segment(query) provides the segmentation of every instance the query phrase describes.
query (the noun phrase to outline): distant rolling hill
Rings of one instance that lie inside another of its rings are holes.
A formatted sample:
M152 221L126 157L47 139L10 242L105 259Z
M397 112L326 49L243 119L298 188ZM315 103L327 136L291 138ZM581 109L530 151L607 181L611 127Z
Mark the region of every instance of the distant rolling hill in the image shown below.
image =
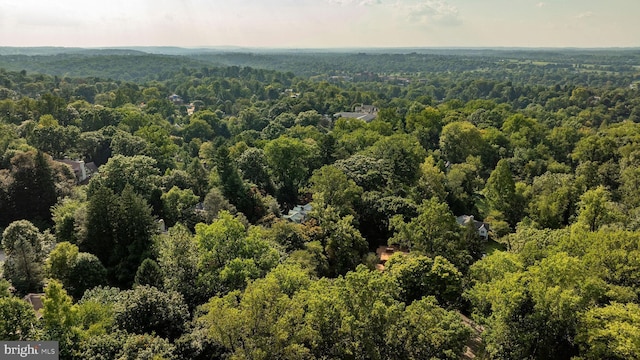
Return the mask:
M183 68L199 68L212 65L212 63L186 57L150 54L133 50L108 49L104 50L90 49L75 49L71 51L66 51L62 53L45 55L0 55L0 68L12 71L20 71L25 70L30 73L40 73L61 76L86 77L96 77L108 79L131 81L139 81L157 79L175 72Z
M353 74L417 74L480 71L488 69L501 69L506 72L500 75L503 80L506 75L513 79L514 74L537 72L543 64L572 72L576 65L599 66L598 71L604 70L637 73L640 68L640 49L543 49L513 48L493 49L487 48L465 49L423 48L409 49L258 49L229 47L201 48L167 47L88 48L38 47L34 48L0 47L0 67L12 71L26 71L32 73L41 73L60 76L91 77L129 81L164 80L183 68L198 69L203 67L232 66L249 67L287 72L303 76Z

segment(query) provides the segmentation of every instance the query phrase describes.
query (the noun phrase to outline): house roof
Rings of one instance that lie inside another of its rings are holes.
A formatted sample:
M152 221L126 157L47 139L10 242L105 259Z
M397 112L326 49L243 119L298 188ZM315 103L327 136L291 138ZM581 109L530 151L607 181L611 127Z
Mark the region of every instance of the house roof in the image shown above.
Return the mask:
M32 306L35 311L38 318L40 318L42 315L40 310L43 308L43 299L44 301L45 294L41 293L29 293L22 299Z
M379 259L379 263L376 265L376 269L380 270L384 270L384 264L388 261L390 257L396 253L408 254L408 252L401 250L395 246L386 246L382 245L384 246L380 246L376 249L376 253Z
M357 112L359 112L373 114L377 113L378 110L377 107L376 107L372 105L359 105L361 106L356 106L354 110Z
M312 205L310 204L306 204L304 205L298 205L293 208L294 209L289 210L288 214L283 216L283 218L287 219L294 222L299 223L303 222L306 218L307 214L312 210Z
M90 179L92 175L98 172L98 167L93 162L85 163L84 161L80 160L61 159L55 161L69 165L72 169L77 179L78 183L84 183Z
M370 122L376 118L377 116L376 114L359 112L341 112L334 114L334 117L339 118L354 118L362 120L366 122Z
M74 172L77 173L81 172L83 163L85 162L81 161L73 160L66 159L62 159L64 160L55 160L57 161L71 166Z
M305 219L305 215L299 212L295 212L289 211L291 212L287 215L284 215L283 218L299 223L303 221Z
M479 229L483 228L487 230L487 232L490 228L488 223L483 223L485 222L475 220L473 216L474 215L461 215L456 218L457 223L462 226L466 226L472 220L475 227L475 228L479 230Z
M90 163L86 163L85 166L86 170L87 170L92 173L96 173L98 171L98 167L96 166L94 162L88 162Z

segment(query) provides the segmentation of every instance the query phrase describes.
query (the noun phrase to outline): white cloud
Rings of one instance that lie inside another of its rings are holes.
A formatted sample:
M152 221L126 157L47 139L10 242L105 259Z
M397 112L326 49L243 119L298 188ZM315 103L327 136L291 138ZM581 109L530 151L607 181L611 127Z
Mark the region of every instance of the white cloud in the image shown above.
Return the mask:
M580 19L588 18L589 17L593 16L593 12L591 11L588 11L581 13L575 16L575 18Z
M355 5L364 6L369 6L378 5L382 4L382 0L325 0L328 2L333 4L337 4L343 6Z
M442 0L429 0L411 5L407 5L406 8L408 12L409 19L416 23L424 25L447 25L451 26L456 25L460 25L462 22L460 17L458 8Z
M394 16L395 20L401 22L422 25L460 25L462 22L460 17L458 8L450 4L444 0L323 0L327 3L347 7L375 7L384 11L387 16Z
M382 1L380 0L361 0L360 2L359 0L359 5L365 6L378 5L382 3Z
M546 4L545 2L540 2L536 4L536 7L541 8L547 5Z

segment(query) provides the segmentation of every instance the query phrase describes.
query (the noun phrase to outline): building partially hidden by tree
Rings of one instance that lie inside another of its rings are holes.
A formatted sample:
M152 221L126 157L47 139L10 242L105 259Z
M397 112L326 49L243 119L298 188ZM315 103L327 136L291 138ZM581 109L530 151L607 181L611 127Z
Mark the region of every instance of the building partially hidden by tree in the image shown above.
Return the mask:
M481 221L475 220L473 215L461 215L456 218L457 223L462 226L468 226L468 224L472 222L475 227L477 231L479 236L484 240L488 240L490 228L489 224Z
M296 205L293 209L289 210L288 214L283 216L283 218L296 223L301 223L305 221L309 213L312 209L312 204L307 204L305 205Z
M378 108L372 105L366 105L362 104L354 107L354 112L341 112L334 114L334 118L338 119L339 118L356 118L364 121L368 123L372 121L377 118L378 112Z
M98 167L96 166L94 162L85 163L84 161L80 160L74 160L65 159L61 160L57 160L55 161L69 165L72 169L76 177L78 183L81 184L87 183L90 178L98 171Z

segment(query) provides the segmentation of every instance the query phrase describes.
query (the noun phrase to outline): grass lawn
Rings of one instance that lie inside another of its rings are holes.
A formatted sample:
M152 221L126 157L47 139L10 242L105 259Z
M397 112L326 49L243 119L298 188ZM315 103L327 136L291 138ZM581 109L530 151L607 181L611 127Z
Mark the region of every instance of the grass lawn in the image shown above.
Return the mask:
M506 248L504 244L502 244L490 239L486 244L485 247L485 252L487 255L491 255L494 251L506 251Z

